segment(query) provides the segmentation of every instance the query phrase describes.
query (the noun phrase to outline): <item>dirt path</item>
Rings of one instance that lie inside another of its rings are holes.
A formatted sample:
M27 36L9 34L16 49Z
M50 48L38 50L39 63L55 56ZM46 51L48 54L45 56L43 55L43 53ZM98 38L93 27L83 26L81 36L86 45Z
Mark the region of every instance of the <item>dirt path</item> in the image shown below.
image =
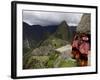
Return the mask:
M55 50L61 53L63 58L65 57L66 58L71 58L72 54L71 56L72 46L71 45L67 45L60 48L56 49Z

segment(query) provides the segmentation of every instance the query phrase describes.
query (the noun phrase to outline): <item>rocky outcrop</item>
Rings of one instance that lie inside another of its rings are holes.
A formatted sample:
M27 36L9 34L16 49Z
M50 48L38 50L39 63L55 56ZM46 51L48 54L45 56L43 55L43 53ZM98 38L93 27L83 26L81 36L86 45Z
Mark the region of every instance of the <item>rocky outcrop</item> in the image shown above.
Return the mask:
M30 48L29 42L26 38L24 41L23 39L23 47L26 48Z
M90 33L91 25L91 15L89 14L83 14L83 15L79 24L76 29L76 32L83 33Z
M31 54L34 56L44 56L45 54L45 56L49 54L49 52L53 50L51 45L47 45L49 46L40 46L40 47L33 50Z

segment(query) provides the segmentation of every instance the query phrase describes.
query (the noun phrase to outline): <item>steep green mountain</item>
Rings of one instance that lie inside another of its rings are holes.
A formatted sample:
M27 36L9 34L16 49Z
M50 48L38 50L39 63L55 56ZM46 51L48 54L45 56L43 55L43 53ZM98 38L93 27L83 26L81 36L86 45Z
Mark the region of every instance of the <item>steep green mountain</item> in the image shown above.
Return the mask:
M43 42L41 45L42 46L46 46L50 45L54 48L58 48L62 46L64 46L69 43L70 39L70 34L69 27L65 21L61 22L61 23L58 27L56 31L56 32L51 35L45 40Z
M66 21L65 21L61 22L61 23L58 27L58 28L55 33L55 36L63 40L69 41L70 39L70 32L68 24L67 25Z

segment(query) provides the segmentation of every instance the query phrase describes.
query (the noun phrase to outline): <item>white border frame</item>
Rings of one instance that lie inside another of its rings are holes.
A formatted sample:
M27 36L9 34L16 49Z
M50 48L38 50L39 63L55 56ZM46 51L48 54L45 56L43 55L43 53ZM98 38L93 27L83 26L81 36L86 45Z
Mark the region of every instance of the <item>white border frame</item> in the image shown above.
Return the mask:
M48 75L63 74L81 73L85 73L96 72L96 64L97 66L96 62L96 8L80 7L62 6L41 5L42 4L38 5L40 4L37 5L29 4L30 5L26 4L17 4L16 6L16 10L17 16L16 14L17 21L16 19L17 24L16 28L17 26L17 51L16 55L17 59L15 60L17 60L16 67L17 68L16 75L18 77L33 76ZM53 11L70 12L85 13L90 13L91 15L91 53L95 53L95 54L91 54L91 66L81 67L64 68L58 68L50 69L52 68L46 69L37 69L27 70L23 70L22 65L22 42L23 44L22 40L22 36L23 38L22 33L23 33L22 30L23 32L22 27L22 11L23 9L26 10L24 9L29 10L38 10Z

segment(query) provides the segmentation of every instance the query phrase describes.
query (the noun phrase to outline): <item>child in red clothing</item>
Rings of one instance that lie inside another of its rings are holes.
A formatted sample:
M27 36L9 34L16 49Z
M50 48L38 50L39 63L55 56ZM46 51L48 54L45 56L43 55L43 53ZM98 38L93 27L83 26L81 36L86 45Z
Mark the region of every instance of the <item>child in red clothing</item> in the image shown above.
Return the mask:
M89 38L86 34L82 33L83 34L78 35L80 34L75 35L72 45L72 52L73 58L77 60L79 66L87 66L88 60L88 52L90 48L89 42Z
M79 59L80 63L80 66L87 66L88 62L88 55L90 47L89 42L89 38L85 35L83 36L82 37L82 42L79 47L79 50L81 54L80 55L80 61Z

